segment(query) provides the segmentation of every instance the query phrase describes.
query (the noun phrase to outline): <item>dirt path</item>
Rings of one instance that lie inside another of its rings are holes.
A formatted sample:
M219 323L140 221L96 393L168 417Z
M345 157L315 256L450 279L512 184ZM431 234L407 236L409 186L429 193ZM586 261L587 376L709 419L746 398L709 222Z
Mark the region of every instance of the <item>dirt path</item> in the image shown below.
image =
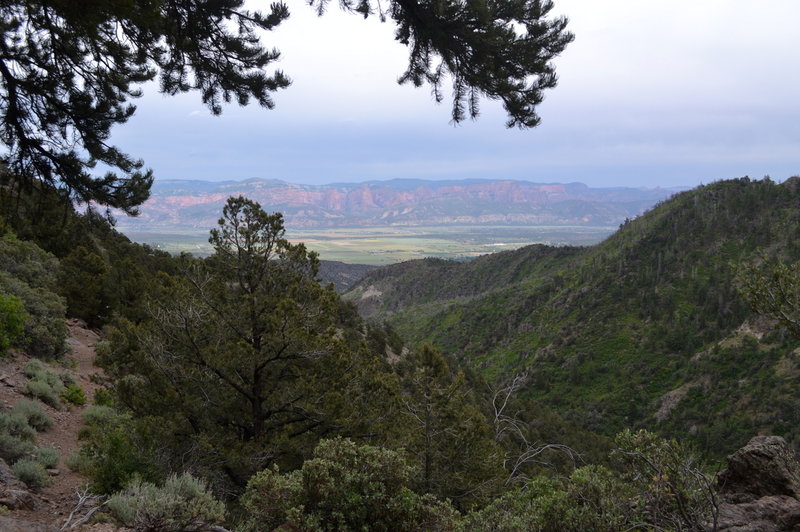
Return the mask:
M76 492L83 490L87 483L87 479L71 471L64 463L68 456L79 449L78 432L83 425L82 414L86 407L93 404L94 393L100 386L91 380L92 375L102 375L102 371L94 365L96 355L94 348L99 336L77 321L71 319L68 323L70 334L68 342L73 351L67 358L73 360L73 368L52 365L53 369L59 373L69 373L83 389L87 399L87 406L66 405L63 401L60 410L42 405L55 422L49 430L38 435L37 446L52 446L60 453L60 463L52 477L55 483L35 496L36 504L34 510L16 510L11 513L12 518L60 527L77 502ZM0 378L0 405L10 409L17 401L27 398L20 392L26 380L23 371L30 358L24 355L18 355L12 358L0 359Z

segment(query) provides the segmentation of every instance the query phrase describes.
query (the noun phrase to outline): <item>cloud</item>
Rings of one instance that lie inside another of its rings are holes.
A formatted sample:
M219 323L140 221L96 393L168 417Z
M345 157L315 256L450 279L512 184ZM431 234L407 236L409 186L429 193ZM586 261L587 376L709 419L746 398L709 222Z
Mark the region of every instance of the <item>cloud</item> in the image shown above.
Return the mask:
M278 47L283 54L278 65L293 79L293 86L274 95L276 110L230 105L220 117L211 117L196 93L166 99L149 87L130 123L114 131L114 142L155 169L158 177L220 179L260 176L300 182L325 182L397 177L489 177L543 180L582 180L596 185L658 180L657 185L691 185L726 177L770 174L778 180L800 172L800 103L795 93L800 81L800 33L793 27L800 18L800 1L707 0L683 5L635 0L556 0L555 11L569 15L576 39L556 63L560 81L539 109L543 125L531 131L504 130L505 115L498 102L482 102L483 117L452 128L449 104L435 105L427 89L396 85L397 76L405 70L408 50L393 39L393 26L339 12L334 4L321 20L303 3L292 6L293 17L265 37L265 44Z

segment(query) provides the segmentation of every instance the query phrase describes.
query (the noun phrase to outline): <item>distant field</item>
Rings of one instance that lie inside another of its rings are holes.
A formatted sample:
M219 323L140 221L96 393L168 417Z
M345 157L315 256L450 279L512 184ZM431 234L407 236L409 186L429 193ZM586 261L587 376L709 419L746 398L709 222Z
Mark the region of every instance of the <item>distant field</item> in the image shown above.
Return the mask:
M304 242L310 250L317 251L322 259L358 264L384 265L425 257L464 259L498 251L514 249L534 243L543 243L551 245L590 245L600 242L614 231L617 227L545 226L520 227L514 226L439 226L435 227L390 227L344 228L320 230L287 231L287 237L294 242ZM134 241L149 244L159 249L175 254L186 252L200 256L207 255L212 251L208 241L208 231L191 230L177 231L129 231L123 226L118 228Z

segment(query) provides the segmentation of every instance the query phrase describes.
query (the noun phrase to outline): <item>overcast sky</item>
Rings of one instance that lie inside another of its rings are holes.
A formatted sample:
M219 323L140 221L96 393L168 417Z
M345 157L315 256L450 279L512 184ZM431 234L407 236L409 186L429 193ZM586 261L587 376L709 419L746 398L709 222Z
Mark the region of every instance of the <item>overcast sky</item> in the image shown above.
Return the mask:
M800 0L700 0L693 2L642 0L555 0L554 13L568 15L575 40L555 62L560 81L538 109L543 124L530 131L505 130L503 109L495 102L483 101L481 118L455 127L449 123L450 103L435 104L427 87L398 86L396 79L406 69L407 49L393 40L393 25L341 13L333 0L328 14L318 19L303 2L289 1L292 17L275 31L265 35L265 44L278 47L283 54L279 66L293 79L293 86L275 95L276 109L228 107L220 117L212 117L194 94L168 98L149 90L139 102L136 117L114 131L113 141L128 153L143 158L159 179L242 179L257 177L311 184L404 178L439 179L487 178L553 182L581 181L592 186L692 186L724 178L768 175L780 181L800 171Z

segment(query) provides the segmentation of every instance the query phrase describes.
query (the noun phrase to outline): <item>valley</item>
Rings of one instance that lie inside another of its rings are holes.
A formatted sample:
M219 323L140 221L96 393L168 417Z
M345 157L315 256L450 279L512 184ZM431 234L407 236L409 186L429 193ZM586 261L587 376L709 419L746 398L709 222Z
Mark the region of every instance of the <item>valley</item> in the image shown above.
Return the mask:
M318 253L323 260L333 260L352 264L385 265L426 257L463 260L500 251L515 249L537 243L556 246L569 245L591 245L600 242L612 233L615 227L573 226L456 226L440 226L337 228L297 229L287 228L287 238L293 242L302 242L309 249ZM211 254L213 250L208 241L208 231L191 229L177 230L168 228L147 230L134 229L120 224L119 229L134 241L150 245L156 249L174 254L187 253L202 257Z
M322 259L358 264L385 265L426 257L462 260L533 244L587 246L602 241L627 219L634 218L678 190L661 188L592 188L580 183L550 184L490 179L453 181L396 180L324 185L299 185L276 180L251 179L243 181L215 181L165 180L154 184L151 198L142 205L140 216L131 218L117 212L117 228L133 240L173 254L185 252L204 257L211 253L207 232L216 222L222 205L227 197L241 195L259 202L266 211L281 213L285 221L287 238L319 253Z

